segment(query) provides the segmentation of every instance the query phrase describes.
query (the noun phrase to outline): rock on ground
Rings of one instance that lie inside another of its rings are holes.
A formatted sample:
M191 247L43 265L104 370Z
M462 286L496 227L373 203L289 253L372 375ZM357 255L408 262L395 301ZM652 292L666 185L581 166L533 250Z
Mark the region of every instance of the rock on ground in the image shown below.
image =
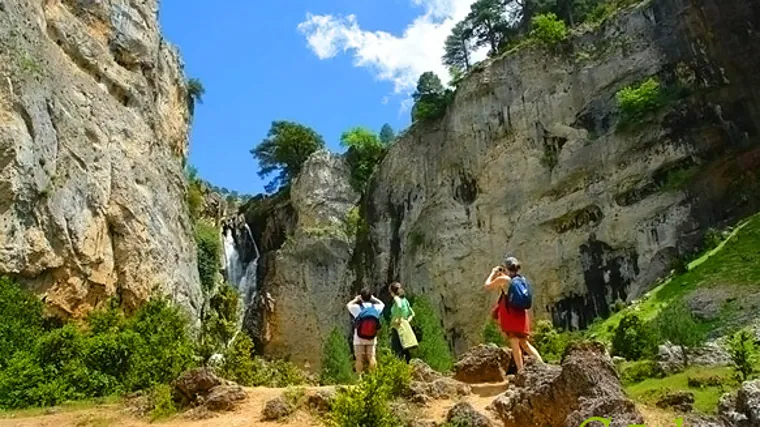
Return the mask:
M311 392L307 392L306 401L309 409L319 413L325 413L330 411L337 393L335 389L321 389Z
M271 421L280 420L289 416L297 409L288 403L284 397L280 396L267 402L262 412L262 419L266 421Z
M718 411L721 418L727 422L730 426L741 427L760 427L760 380L744 382L740 389L735 393L726 394L721 398Z
M412 380L409 391L411 400L417 403L426 404L432 400L443 399L452 399L471 394L471 389L469 385L451 378L445 376L435 371L419 359L416 359L411 362L412 368Z
M530 364L516 377L514 382L506 392L498 397L491 406L503 422L505 427L537 426L554 427L577 427L590 417L597 416L612 419L612 427L625 426L643 423L642 416L624 393L612 361L603 344L599 343L578 343L568 348L560 366L541 364Z
M511 358L511 354L506 348L501 348L494 344L478 345L465 353L454 365L454 379L470 384L493 382L500 382L504 381L509 365Z
M175 395L178 396L182 406L186 407L191 406L202 406L211 411L228 411L232 410L241 402L246 399L247 396L243 388L232 382L224 380L215 375L209 368L198 368L186 372L179 377L174 383Z
M666 394L659 399L656 405L661 408L671 408L680 412L688 412L692 411L695 400L694 393L685 391L673 391Z
M493 425L487 417L476 410L470 403L464 402L459 402L448 411L446 421L454 426L469 427L493 427Z

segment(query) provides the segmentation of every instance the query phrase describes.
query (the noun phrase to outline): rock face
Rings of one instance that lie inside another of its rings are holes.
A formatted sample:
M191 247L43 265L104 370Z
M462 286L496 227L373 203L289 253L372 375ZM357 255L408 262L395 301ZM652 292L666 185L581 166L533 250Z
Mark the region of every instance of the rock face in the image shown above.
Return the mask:
M733 394L727 394L722 397L720 402L718 411L721 417L729 426L742 427L760 427L760 380L755 380L743 384L739 391Z
M184 202L185 184L181 167L186 156L189 118L184 74L177 52L161 36L157 21L157 0L130 2L110 0L79 1L69 0L4 0L0 6L0 273L15 276L42 295L54 312L64 316L81 315L116 294L128 310L136 307L156 291L172 296L190 311L196 311L201 296L190 221Z
M288 197L280 200L254 201L246 212L246 220L262 252L258 270L259 289L247 312L245 326L260 348L273 357L287 357L299 364L306 363L313 369L320 368L322 344L334 328L339 327L348 335L351 323L345 304L352 296L354 274L349 265L352 259L355 237L349 226L349 214L360 198L350 185L350 171L344 159L323 150L313 154L303 166L300 175L292 184Z
M525 426L572 427L581 425L586 419L593 417L610 418L612 426L627 426L631 424L640 424L644 421L632 402L625 395L612 362L603 345L598 343L574 344L567 350L560 367L549 365L530 364L517 376L513 385L493 402L492 407L507 427Z
M597 30L576 37L566 53L552 55L537 48L523 50L476 68L458 87L454 100L443 120L417 124L394 144L372 180L366 206L371 244L367 245L365 283L378 286L398 279L412 293L428 295L438 306L456 351L462 352L477 342L488 315L489 296L476 290L491 269L508 252L523 261L525 274L534 284L536 316L552 318L557 325L582 329L598 316L607 317L614 301L635 299L670 268L671 262L700 243L706 229L759 210L758 174L760 163L759 105L760 65L760 5L750 0L652 0L605 21ZM620 131L616 92L653 76L670 93L686 89L644 122Z
M508 351L493 344L476 346L463 355L456 363L454 367L454 379L470 384L494 382L501 382L505 380L507 371L511 360L511 355Z

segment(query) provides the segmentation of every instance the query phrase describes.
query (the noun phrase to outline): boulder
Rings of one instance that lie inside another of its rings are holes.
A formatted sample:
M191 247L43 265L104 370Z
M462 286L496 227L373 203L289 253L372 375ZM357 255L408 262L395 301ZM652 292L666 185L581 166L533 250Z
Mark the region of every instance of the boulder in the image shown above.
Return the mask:
M296 409L286 401L284 397L280 396L267 402L262 412L262 419L266 421L274 421L283 419L291 415Z
M657 407L665 409L670 408L682 412L692 412L695 399L694 393L685 391L674 391L665 394L660 398L656 404Z
M442 374L434 370L428 365L423 361L419 359L414 359L410 361L410 365L412 373L411 376L413 381L432 382L438 379L443 378Z
M731 364L731 357L727 350L719 342L711 342L702 346L694 348L687 349L687 354L690 365L715 366L726 366ZM657 361L662 371L668 373L675 373L683 370L683 352L680 347L668 344L658 346Z
M492 344L476 346L464 354L454 366L454 379L470 384L492 382L501 382L505 380L511 357L510 351Z
M627 426L631 424L641 424L644 420L633 403L625 395L611 359L602 343L577 343L569 347L564 356L560 366L530 363L518 374L508 390L494 401L490 407L503 422L505 427L529 426L562 427L560 426L577 427L590 417L603 417L611 419L611 426Z
M476 410L470 403L464 402L459 402L449 410L446 420L450 425L466 427L493 427L493 423L484 415Z
M242 387L236 384L225 384L214 387L203 400L203 406L212 411L230 411L234 409L240 401L245 400L246 394Z
M207 368L197 368L185 372L175 381L174 386L177 393L181 398L185 405L191 404L195 403L198 399L202 399L210 393L213 388L223 384L224 380L214 374L212 370Z
M422 404L426 404L433 400L446 399L453 399L471 394L471 390L470 386L466 384L448 377L442 377L432 382L412 381L410 388L410 400L416 403Z
M310 393L307 396L307 404L310 410L312 410L318 413L325 413L330 411L336 395L336 389L321 389Z
M718 413L725 422L732 426L739 427L760 427L760 380L744 382L740 389L734 393L728 393L723 396L719 403Z

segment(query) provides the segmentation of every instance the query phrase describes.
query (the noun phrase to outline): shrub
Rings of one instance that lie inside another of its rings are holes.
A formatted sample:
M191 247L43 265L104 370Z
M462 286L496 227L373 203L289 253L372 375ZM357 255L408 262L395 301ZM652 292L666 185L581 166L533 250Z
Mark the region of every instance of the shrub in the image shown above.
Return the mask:
M215 287L216 280L216 276L221 267L220 260L221 243L219 233L217 229L214 225L203 222L198 222L195 227L195 237L197 248L197 256L198 270L203 291L205 295L210 295Z
M489 318L485 325L482 333L483 337L483 342L486 344L495 344L501 347L507 346L506 340L501 332L499 327L497 323L493 319Z
M734 334L728 342L728 348L730 353L736 376L739 381L747 381L755 371L755 366L757 363L757 349L755 345L755 337L753 332L749 329L742 329Z
M191 180L188 186L186 197L186 201L191 219L196 220L200 218L202 214L204 202L204 198L201 186L200 181L196 180Z
M670 304L659 314L656 321L656 325L662 338L681 348L685 366L688 366L688 359L687 348L696 346L702 343L705 335L695 320L693 315L683 301L678 301Z
M659 366L656 362L649 360L640 360L642 361L628 362L625 363L619 368L621 380L626 384L637 383L650 378L658 378L663 376L663 373Z
M217 369L217 373L224 378L234 381L242 385L249 386L254 385L257 366L253 359L254 345L250 337L244 333L240 333L235 339L232 344L225 353L221 366Z
M355 205L348 213L346 218L345 229L346 235L350 238L355 238L361 234L366 231L367 224L361 216L359 208Z
M175 414L178 410L173 399L172 387L163 383L152 388L150 392L149 402L152 408L149 413L151 421L170 417Z
M389 402L394 398L405 395L408 389L411 378L410 366L393 356L388 349L384 348L378 354L378 367L375 372L365 375L355 387L340 390L332 406L330 417L331 424L342 427L385 427L398 426L400 422L391 410Z
M569 32L564 21L560 20L554 13L539 14L531 19L533 29L530 33L530 37L548 47L553 48L567 40Z
M413 322L421 332L422 338L416 351L415 356L423 360L432 368L440 372L445 372L451 369L454 363L454 359L446 337L442 322L440 317L426 298L409 298L415 313Z
M654 354L656 342L651 332L651 328L643 323L637 313L628 313L623 316L615 331L612 341L612 354L623 357L628 360L634 361Z
M723 234L719 231L713 228L709 228L705 234L704 239L704 245L706 250L710 250L716 248L721 244L724 239Z
M561 333L556 330L548 320L541 320L537 322L531 335L531 340L533 344L545 360L555 362L560 361L567 346L572 342L576 341L577 337L572 332L565 332Z
M327 385L334 384L347 384L352 383L354 379L351 352L348 341L344 335L338 328L333 330L324 344L322 355L322 371L320 377L320 382Z
M208 308L202 316L201 330L199 348L200 357L206 362L214 353L220 352L229 345L238 331L239 301L239 295L237 291L224 282L219 288L215 295L209 301Z
M3 369L16 351L30 349L37 338L43 331L43 309L41 301L29 293L23 291L16 283L5 277L0 277L0 369Z
M351 169L351 182L353 187L356 191L361 193L365 190L367 183L376 166L381 162L386 152L386 147L381 141L378 135L368 129L357 127L343 133L341 137L341 144L348 149L346 155L347 162Z
M641 120L648 114L659 109L662 105L662 93L660 83L653 78L649 78L636 87L628 86L620 90L616 96L618 106L621 112L623 122L637 122Z

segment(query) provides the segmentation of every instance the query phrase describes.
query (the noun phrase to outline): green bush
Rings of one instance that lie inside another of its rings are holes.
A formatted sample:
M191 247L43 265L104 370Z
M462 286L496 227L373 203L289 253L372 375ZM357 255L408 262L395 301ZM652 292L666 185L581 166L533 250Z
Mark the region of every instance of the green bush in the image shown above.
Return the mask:
M625 314L616 328L612 341L612 353L631 361L639 360L645 357L652 356L656 350L656 340L651 333L652 329L650 325L646 325L636 313L631 312Z
M742 329L734 334L728 342L728 346L737 379L743 382L748 380L754 374L756 366L758 362L758 357L754 334L751 329Z
M542 356L544 360L552 362L559 362L567 346L571 343L580 340L579 334L570 332L559 332L555 329L550 321L546 320L541 320L536 323L531 335L531 341Z
M662 105L662 90L659 82L653 78L649 78L636 87L629 86L622 89L616 94L617 103L621 113L621 122L637 122L642 120L646 115L659 109Z
M503 334L501 333L499 325L494 320L489 318L489 319L485 325L482 333L483 339L484 344L495 344L501 347L507 346L508 344L505 339Z
M210 295L215 287L217 274L221 267L220 259L221 243L219 232L215 226L202 221L195 224L195 237L197 248L197 258L198 270L203 291L205 295Z
M675 301L662 310L655 321L655 325L662 339L666 340L681 348L685 366L689 365L687 348L700 345L704 340L705 334L686 305L683 301Z
M530 37L548 47L553 48L564 42L568 39L569 32L564 21L560 20L554 13L547 13L534 16L531 22L533 28L530 33Z
M343 133L341 137L341 144L347 148L346 157L347 162L351 170L351 183L355 190L360 193L364 191L371 175L377 166L382 160L386 152L386 148L377 134L366 128L357 127Z
M24 291L10 279L0 276L0 369L4 368L13 354L17 351L30 349L39 335L43 333L43 306L39 299Z
M54 405L64 401L98 397L149 388L155 385L168 383L194 364L193 344L187 329L188 322L178 308L159 298L149 301L130 318L126 318L113 307L93 313L87 319L87 323L80 328L71 323L45 331L41 326L43 322L42 313L29 298L35 298L27 294L10 281L4 281L0 296L16 295L15 305L11 300L1 300L5 305L0 317L13 312L25 316L31 332L27 338L14 338L5 333L9 355L0 368L0 408L17 408ZM23 348L17 347L24 340Z
M188 186L186 197L186 201L191 219L196 220L202 216L204 202L204 198L201 187L200 181L196 180L191 180Z
M213 354L222 352L234 337L238 330L238 321L240 301L238 292L233 288L224 282L218 289L216 293L211 297L207 308L202 316L200 340L198 352L205 363Z
M375 371L364 376L355 387L342 389L338 393L332 406L332 410L330 414L330 423L335 426L344 427L394 427L400 425L400 421L392 412L389 404L392 399L406 395L411 379L411 370L407 364L393 356L387 348L382 348L378 353L378 367Z
M149 414L151 421L167 418L177 413L178 409L173 398L172 387L165 384L161 384L153 387L150 391L149 401L150 403L151 409Z
M649 360L639 360L641 361L630 362L626 362L619 367L620 376L623 383L626 384L630 384L637 383L650 378L661 378L664 374L656 362Z
M454 362L454 358L448 343L441 319L438 314L427 299L423 297L411 297L410 302L415 313L413 324L417 326L421 332L422 338L416 351L415 356L427 363L433 369L440 372L444 372L449 371L452 367Z
M242 385L249 386L254 385L257 366L253 360L254 345L250 337L244 333L240 333L233 342L224 354L224 358L221 366L217 369L217 373L224 378L234 381Z
M348 384L353 383L354 377L351 350L345 335L337 328L333 330L324 344L322 354L322 362L320 380L321 383L326 385L337 384Z

